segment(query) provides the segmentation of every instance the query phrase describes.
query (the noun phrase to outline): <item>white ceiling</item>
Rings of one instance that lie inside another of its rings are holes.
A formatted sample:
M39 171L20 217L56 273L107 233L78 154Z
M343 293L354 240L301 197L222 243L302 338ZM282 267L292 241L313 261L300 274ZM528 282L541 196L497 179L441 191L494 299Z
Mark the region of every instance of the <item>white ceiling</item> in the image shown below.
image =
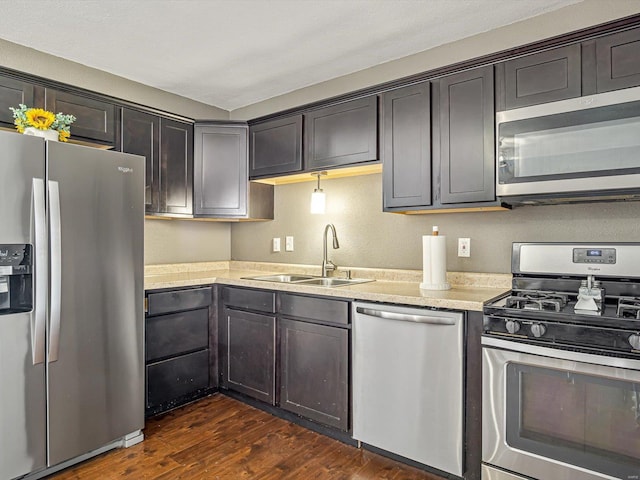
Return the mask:
M74 61L164 90L228 110L232 110L301 88L551 11L583 0L0 0L0 38Z

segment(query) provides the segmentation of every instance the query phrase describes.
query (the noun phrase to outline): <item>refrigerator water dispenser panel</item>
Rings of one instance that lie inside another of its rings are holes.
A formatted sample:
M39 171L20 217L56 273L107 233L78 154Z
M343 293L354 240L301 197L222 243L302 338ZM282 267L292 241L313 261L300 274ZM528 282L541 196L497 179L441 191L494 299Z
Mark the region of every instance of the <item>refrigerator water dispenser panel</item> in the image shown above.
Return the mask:
M0 315L4 315L31 311L33 307L32 257L32 246L29 244L0 244Z

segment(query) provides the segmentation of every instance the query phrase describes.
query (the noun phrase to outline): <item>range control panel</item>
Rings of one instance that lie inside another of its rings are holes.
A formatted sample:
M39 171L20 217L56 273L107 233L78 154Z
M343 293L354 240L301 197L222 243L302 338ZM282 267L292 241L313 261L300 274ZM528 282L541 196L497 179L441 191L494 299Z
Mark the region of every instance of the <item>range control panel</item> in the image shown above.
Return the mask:
M0 244L0 275L13 275L30 274L32 265L32 246L29 244Z
M598 264L616 264L616 248L573 248L573 263L589 264L591 263Z

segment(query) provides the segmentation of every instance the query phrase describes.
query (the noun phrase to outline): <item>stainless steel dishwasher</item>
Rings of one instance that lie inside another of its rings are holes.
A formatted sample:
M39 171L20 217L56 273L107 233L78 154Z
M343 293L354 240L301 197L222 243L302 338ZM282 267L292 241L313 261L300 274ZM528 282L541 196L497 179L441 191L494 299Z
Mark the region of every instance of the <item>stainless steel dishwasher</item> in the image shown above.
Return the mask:
M458 476L463 475L463 313L432 310L428 309L353 302L353 437L361 442Z

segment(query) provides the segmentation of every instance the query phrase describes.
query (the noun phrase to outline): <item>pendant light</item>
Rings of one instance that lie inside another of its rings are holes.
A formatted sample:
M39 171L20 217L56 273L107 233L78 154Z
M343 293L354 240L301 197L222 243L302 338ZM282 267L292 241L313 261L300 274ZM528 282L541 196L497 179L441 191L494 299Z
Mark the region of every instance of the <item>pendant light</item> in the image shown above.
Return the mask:
M324 191L320 187L320 177L328 175L326 171L312 173L311 175L317 177L317 186L312 193L311 198L311 203L310 214L325 214L325 209L326 197Z

